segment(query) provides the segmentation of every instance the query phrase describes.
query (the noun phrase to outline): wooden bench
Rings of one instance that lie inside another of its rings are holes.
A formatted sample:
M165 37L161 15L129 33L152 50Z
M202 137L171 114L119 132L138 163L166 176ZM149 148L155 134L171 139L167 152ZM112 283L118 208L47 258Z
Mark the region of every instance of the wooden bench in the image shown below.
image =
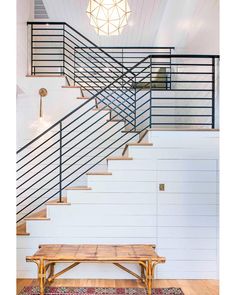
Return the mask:
M82 263L111 263L132 275L143 282L147 289L149 295L151 295L152 289L152 282L154 278L154 274L155 266L159 263L165 263L165 258L157 255L155 251L155 245L148 245L144 244L140 245L111 245L83 244L79 245L55 244L49 244L47 245L40 245L38 251L32 256L27 256L25 261L37 263L38 269L38 276L40 288L40 295L44 295L44 290L45 286L50 284L54 279L69 270ZM139 275L121 264L122 263L131 263L138 264L141 270ZM57 273L54 273L54 267L56 263L70 263L70 265Z

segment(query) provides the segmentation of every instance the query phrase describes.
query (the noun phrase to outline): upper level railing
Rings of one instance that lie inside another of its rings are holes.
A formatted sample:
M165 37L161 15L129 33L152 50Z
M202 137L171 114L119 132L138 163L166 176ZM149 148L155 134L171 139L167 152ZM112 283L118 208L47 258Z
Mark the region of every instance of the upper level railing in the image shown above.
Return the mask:
M146 57L152 55L172 55L174 47L99 47L102 49L120 63L120 66L112 62L110 64L106 64L106 67L101 71L97 65L98 64L95 58L96 53L100 50L94 47L87 49L79 47L75 49L75 61L77 65L75 68L75 81L79 82L80 84L85 86L86 89L91 89L92 86L95 86L95 82L99 82L98 78L105 73L114 71L115 69L120 72L124 73L127 68L131 68ZM84 53L84 50L89 50L92 49L96 52L93 54L89 54ZM138 73L139 69L138 67L133 68L133 73ZM88 64L87 59L89 56L89 66ZM89 86L85 83L89 81ZM82 78L85 82L81 82Z
M84 36L65 22L28 22L29 35L30 39L30 74L35 75L65 75L69 83L74 85L79 83L82 89L94 94L93 90L97 90L112 82L117 77L126 72L127 69L131 68L145 57L152 54L171 54L174 47L98 47Z
M39 56L43 55L43 71L37 72L38 65L32 58L32 74L63 74L75 84L86 83L83 87L91 94L91 98L71 112L17 151L17 208L18 222L52 198L57 197L62 202L63 190L68 186L75 183L91 169L95 167L102 161L147 128L158 127L167 128L171 127L200 128L215 128L215 106L218 93L218 56L212 55L191 55L167 54L149 55L122 73L118 70L105 71L103 60L110 63L117 63L117 67L125 66L109 54L105 57L102 49L97 59L101 74L97 76L97 81L85 81L83 77L76 82L73 75L76 69L76 64L69 61L66 45L62 42L62 70L57 66L58 71L51 72L44 70L51 67L51 59L45 58L45 45L38 46L42 40L37 40L35 49L35 41L31 39L32 48L30 54ZM31 34L38 30L43 37L49 29L55 34L55 28L47 27L44 22L39 24L29 23ZM54 42L50 43L52 36L48 40L46 47L50 48L52 56L58 54L58 48L54 49ZM94 59L87 57L88 67L93 67ZM75 61L75 55L71 54L72 60ZM64 39L75 40L68 36Z

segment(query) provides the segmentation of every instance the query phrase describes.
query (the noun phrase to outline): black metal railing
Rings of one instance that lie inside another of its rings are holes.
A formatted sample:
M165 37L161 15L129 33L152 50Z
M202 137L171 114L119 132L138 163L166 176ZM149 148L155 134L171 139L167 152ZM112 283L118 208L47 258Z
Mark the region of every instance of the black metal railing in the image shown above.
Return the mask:
M149 128L158 127L167 128L171 127L202 128L215 128L215 101L217 94L218 56L210 55L197 55L157 54L147 56L128 69L125 66L125 72L122 64L109 54L105 54L102 48L97 54L100 74L95 81L87 80L84 89L91 93L91 98L71 112L23 147L17 151L17 216L19 221L40 207L49 200L57 197L61 203L64 189L71 184L75 185L88 171L96 166L131 140L137 139L137 135ZM64 47L62 57L62 70L59 74L63 73L76 84L80 84L84 76L78 82L73 74L76 70L77 62L70 65L72 71L68 71L67 51ZM38 29L44 37L46 31L55 29L41 24L29 23L31 33ZM122 66L122 70L107 71L105 76L103 59L107 59L107 63L117 63L117 68ZM51 60L44 59L43 70L40 74L56 74L45 69L50 68ZM39 74L38 69L32 58L32 74ZM88 68L93 66L95 60L87 58ZM37 48L37 55L46 54L43 48ZM57 54L57 48L51 52ZM32 48L33 57L36 49ZM86 90L87 84L91 89ZM92 82L97 84L91 86Z
M121 74L125 73L127 69L131 68L144 58L151 54L171 54L174 47L98 47L92 42L65 22L28 22L30 34L31 46L30 52L31 58L31 64L30 66L32 75L65 75L69 84L79 84L83 90L87 90L91 94L109 84L117 77Z
M129 141L137 137L137 135L149 126L149 116L143 114L148 113L150 106L150 89L142 88L138 90L133 87L134 75L130 69L80 106L74 110L26 145L17 152L18 159L17 180L18 199L17 208L18 222L31 213L42 206L46 202L52 198L57 197L60 202L62 200L63 190L69 185L73 184L88 171L94 167ZM135 78L141 81L150 75L149 71L145 74L148 68L144 63L143 68ZM137 103L146 96L146 101L138 106ZM138 100L137 95L142 91L144 92ZM95 109L95 98L97 99L97 109ZM122 80L122 89L118 88ZM108 106L111 110L106 110ZM118 99L122 96L122 100Z
M102 74L102 78L108 73L115 71L124 73L127 69L131 68L146 57L151 55L155 55L164 54L171 55L174 47L101 47L97 48L93 47L90 48L78 47L75 50L75 62L77 66L75 68L75 81L79 83L87 89L91 89L92 87L96 87L95 82L99 82L98 80ZM103 70L100 69L100 65L96 60L96 54L98 53L103 56L103 52L99 52L100 48L102 49L120 63L116 65L116 62L112 62L109 64L103 65ZM138 73L139 69L137 66L133 70L133 74ZM87 55L84 51L92 49L94 51L92 54L88 51ZM145 63L149 63L148 59ZM87 60L89 59L89 65ZM104 77L103 81L106 79ZM80 80L83 79L83 82Z

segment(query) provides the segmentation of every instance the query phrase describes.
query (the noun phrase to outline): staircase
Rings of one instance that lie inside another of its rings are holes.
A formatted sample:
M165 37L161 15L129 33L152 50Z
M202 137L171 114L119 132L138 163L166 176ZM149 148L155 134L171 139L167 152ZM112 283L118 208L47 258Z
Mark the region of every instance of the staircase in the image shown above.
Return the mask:
M107 229L107 235L119 237L119 232L129 237L135 225L154 226L153 218L147 220L146 216L156 214L155 209L150 205L135 204L134 200L144 199L142 178L153 177L152 173L144 173L138 170L138 163L133 155L138 156L140 147L147 156L153 143L148 140L150 131L154 128L174 128L178 130L196 128L208 130L215 127L216 67L217 56L203 55L174 55L171 50L166 53L162 51L139 58L129 66L129 62L123 62L110 54L104 49L98 47L66 23L58 23L28 22L31 40L31 72L28 79L52 79L64 76L67 83L62 86L63 91L80 88L82 94L78 96L79 106L74 109L17 151L17 231L19 248L36 249L38 244L37 235L44 238L42 243L53 242L48 238L58 231L59 243L63 237L70 242L94 242L102 233L93 229L104 224L118 228L114 234ZM145 239L150 234L144 230L137 233L137 242ZM137 167L128 175L122 172L130 167ZM149 184L144 191L154 192L153 184ZM78 238L77 229L82 226L84 231L79 233L83 238ZM34 270L29 267L29 271L20 275L27 277ZM134 179L138 180L135 187L129 185ZM132 197L125 194L132 190ZM82 206L88 202L91 206ZM97 215L96 225L93 221ZM75 229L69 226L74 223ZM120 187L119 181L125 186ZM90 238L94 233L95 239ZM126 217L130 214L133 218ZM121 197L123 201L119 204Z

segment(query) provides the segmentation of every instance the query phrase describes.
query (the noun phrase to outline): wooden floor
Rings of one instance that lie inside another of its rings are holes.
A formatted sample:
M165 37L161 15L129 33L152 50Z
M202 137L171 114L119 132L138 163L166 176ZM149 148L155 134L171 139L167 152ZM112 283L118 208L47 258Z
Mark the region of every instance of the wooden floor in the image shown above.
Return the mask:
M177 287L182 288L185 295L219 295L219 284L217 280L155 280L154 287ZM66 287L72 286L81 287L79 286L88 287L94 286L98 287L102 286L103 287L143 287L142 284L135 280L102 280L104 279L96 280L86 279L77 280L59 279L54 281L51 286L68 286ZM26 286L38 284L37 280L27 279L17 279L17 294L19 294L23 287Z

